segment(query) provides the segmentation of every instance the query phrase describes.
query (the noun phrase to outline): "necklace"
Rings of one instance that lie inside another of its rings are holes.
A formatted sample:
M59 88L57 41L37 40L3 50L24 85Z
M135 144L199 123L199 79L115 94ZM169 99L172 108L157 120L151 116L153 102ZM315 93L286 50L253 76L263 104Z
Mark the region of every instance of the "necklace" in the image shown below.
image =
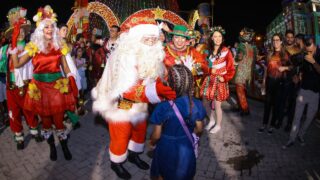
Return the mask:
M169 45L167 47L169 54L175 58L175 64L181 64L181 61L184 61L186 57L189 53L189 46L187 49L186 53L184 55L180 55L180 56L173 52Z

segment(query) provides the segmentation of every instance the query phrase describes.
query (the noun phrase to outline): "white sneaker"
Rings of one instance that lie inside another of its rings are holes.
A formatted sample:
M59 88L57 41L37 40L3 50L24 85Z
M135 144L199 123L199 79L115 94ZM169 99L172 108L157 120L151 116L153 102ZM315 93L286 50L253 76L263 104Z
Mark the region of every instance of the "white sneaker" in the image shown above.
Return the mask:
M211 128L213 128L213 126L217 123L214 121L209 121L209 122L205 128L208 132Z
M210 133L213 134L217 133L219 130L220 132L221 126L216 125L211 131L210 129Z

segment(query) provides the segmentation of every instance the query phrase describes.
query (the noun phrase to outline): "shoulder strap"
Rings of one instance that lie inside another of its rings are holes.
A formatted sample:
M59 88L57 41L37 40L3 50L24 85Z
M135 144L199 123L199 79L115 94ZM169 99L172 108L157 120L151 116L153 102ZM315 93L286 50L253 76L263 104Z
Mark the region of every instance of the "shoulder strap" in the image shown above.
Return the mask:
M169 101L169 102L171 105L175 113L179 120L179 121L183 128L190 141L193 146L194 146L194 141L192 136L184 121L182 116L179 110L176 105L173 101Z

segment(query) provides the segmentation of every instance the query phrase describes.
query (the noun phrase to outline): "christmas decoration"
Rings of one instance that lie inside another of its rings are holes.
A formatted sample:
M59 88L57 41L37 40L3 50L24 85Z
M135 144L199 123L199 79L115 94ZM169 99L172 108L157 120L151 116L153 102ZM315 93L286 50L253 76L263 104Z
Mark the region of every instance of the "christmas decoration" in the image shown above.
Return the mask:
M152 23L156 22L155 21L155 19L162 19L170 22L170 23L182 25L186 26L189 28L191 28L181 17L174 13L170 11L165 10L158 7L156 8L154 8L141 10L133 14L126 19L121 25L121 29L124 30L128 29L132 26L136 24L137 21L142 21Z
M90 28L87 23L85 26L86 30L92 30L96 27L99 27L98 23L102 20L98 18L101 17L103 21L104 19L106 26L107 24L108 29L113 25L119 25L118 19L116 17L112 10L104 4L99 2L90 2L86 8L86 10L90 15L88 22L90 22ZM74 12L67 23L67 24L69 28L69 32L73 32L74 34L74 31L71 31L71 28L73 28L75 24L79 22L77 19L78 11L76 12ZM85 18L85 23L87 22ZM83 23L82 26L83 28Z
M119 18L120 22L124 22L128 17L134 13L143 9L146 9L159 7L162 9L171 10L169 11L178 12L179 10L178 1L176 0L97 0L100 2L105 4L113 10L118 18Z

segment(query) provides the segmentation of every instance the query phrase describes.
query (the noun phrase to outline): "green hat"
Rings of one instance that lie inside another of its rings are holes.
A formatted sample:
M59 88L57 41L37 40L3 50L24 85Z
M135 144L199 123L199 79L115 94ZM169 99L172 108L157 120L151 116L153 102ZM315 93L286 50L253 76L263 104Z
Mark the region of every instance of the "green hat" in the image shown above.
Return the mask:
M190 39L190 36L188 34L188 30L186 26L180 25L175 25L173 31L171 32L169 32L169 34L179 36L186 37L184 38Z

